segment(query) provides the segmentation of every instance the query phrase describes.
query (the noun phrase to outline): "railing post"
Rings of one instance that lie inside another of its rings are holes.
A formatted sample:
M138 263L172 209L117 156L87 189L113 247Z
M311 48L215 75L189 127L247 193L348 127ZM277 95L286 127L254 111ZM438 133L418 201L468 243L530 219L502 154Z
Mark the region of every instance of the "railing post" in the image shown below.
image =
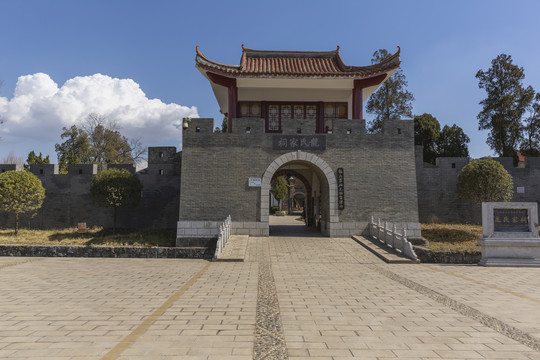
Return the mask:
M388 223L386 220L384 223L384 242L387 246L388 242L387 237Z
M395 224L393 225L392 236L392 248L396 249L396 241L397 229Z

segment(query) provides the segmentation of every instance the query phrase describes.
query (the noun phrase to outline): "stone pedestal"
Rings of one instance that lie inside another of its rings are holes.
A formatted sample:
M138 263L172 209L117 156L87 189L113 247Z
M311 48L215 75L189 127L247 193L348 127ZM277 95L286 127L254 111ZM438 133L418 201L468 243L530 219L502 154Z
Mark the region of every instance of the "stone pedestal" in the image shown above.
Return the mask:
M485 266L495 266L540 267L540 240L538 237L538 218L537 203L482 203L483 230L483 236L479 241L482 248L482 257L479 264Z

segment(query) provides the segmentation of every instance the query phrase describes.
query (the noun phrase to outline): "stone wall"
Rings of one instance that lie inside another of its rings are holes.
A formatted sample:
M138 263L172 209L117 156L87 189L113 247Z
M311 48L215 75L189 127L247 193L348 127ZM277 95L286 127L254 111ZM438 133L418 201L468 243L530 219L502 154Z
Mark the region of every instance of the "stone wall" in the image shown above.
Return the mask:
M183 147L181 188L191 190L182 192L180 199L179 236L188 235L194 236L205 232L204 223L212 224L222 222L229 214L237 225L233 227L251 235L265 235L265 222L266 210L261 208L261 188L248 186L248 177L262 178L273 161L292 150L273 150L274 134L264 133L264 119L233 119L233 133L213 133L213 119L191 119L183 134ZM326 150L301 150L295 158L304 159L312 155L327 164L334 176L337 168L344 168L345 198L345 210L338 210L336 229L342 231L333 235L346 235L364 233L371 215L399 223L418 223L418 206L414 154L413 121L390 121L386 123L384 134L366 134L364 120L335 120L333 134L324 134L326 141ZM291 120L284 126L282 135L295 135L299 131L304 135L314 134L315 125L304 121ZM322 162L309 165L322 167ZM214 236L215 226L210 231Z
M422 223L436 222L465 223L481 224L481 206L459 201L457 195L457 178L461 172L462 168L468 164L469 158L438 158L435 165L423 163L422 146L416 146L416 157L419 218ZM531 158L527 160L523 167L513 167L513 158L492 158L496 161L500 162L514 179L514 195L511 201L520 202L540 202L540 158ZM523 189L524 193L518 193L518 187Z
M46 197L42 207L34 217L22 216L21 221L21 227L36 228L55 228L74 227L80 222L86 222L88 227L95 226L112 227L112 209L94 207L91 203L89 190L91 181L97 172L97 166L90 164L69 165L68 174L58 174L58 164L49 165L31 165L29 170L41 180L45 189ZM118 210L117 226L121 228L175 228L178 217L181 153L177 153L175 147L149 147L148 152L148 167L136 174L143 185L141 203L135 208L122 208ZM0 212L0 228L12 228L14 223L13 217ZM135 173L135 167L131 164L108 165L109 168L123 168ZM0 171L15 170L14 165L0 165ZM16 170L22 170L21 166Z

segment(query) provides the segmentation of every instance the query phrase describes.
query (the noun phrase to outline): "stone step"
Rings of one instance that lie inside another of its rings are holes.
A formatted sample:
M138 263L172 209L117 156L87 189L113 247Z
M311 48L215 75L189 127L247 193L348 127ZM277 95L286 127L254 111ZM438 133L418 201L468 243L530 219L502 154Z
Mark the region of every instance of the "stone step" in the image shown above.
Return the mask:
M243 262L245 259L249 237L248 235L231 235L224 248L220 255L216 258L214 258L214 261L231 262Z

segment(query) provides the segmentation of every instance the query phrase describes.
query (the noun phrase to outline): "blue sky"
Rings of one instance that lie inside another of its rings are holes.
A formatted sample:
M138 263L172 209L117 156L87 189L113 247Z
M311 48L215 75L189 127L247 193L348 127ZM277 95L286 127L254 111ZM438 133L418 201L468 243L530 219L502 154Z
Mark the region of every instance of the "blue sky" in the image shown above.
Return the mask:
M431 113L443 124L459 124L471 139L469 147L472 158L494 154L485 143L486 133L478 131L479 102L486 96L474 76L479 69L488 69L493 58L502 53L511 54L515 64L525 68L525 83L540 91L540 45L539 1L392 1L205 1L109 1L0 0L0 78L4 83L0 90L0 114L7 122L0 126L0 160L11 151L25 159L30 149L48 154L55 163L54 143L60 142L61 127L80 121L86 112L97 111L118 119L122 132L131 137L140 137L145 145L180 145L180 132L176 127L183 116L197 114L201 117L215 117L220 123L222 118L209 84L194 66L196 44L208 58L224 63L239 64L242 44L253 49L282 50L334 50L338 44L344 63L352 65L368 65L375 50L385 48L392 52L401 47L402 68L414 97L413 110L414 114ZM129 120L138 117L136 124Z

